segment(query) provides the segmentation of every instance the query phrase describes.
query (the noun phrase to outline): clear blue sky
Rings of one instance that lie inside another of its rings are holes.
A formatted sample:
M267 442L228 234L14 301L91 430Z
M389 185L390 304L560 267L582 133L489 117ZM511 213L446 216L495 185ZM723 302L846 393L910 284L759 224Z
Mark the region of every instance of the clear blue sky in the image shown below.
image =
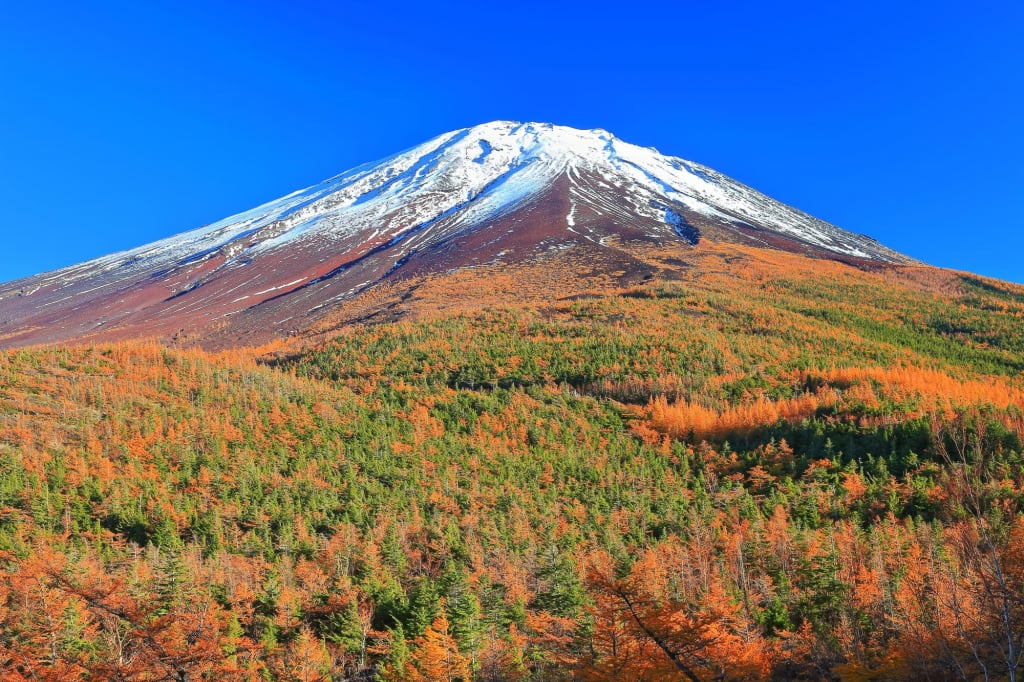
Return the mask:
M451 130L495 119L531 120L609 129L622 139L707 164L785 202L933 264L1024 282L1024 6L1019 0L988 2L713 2L704 0L592 2L461 2L381 3L280 1L154 0L67 2L9 0L0 4L0 281L34 274L197 227Z

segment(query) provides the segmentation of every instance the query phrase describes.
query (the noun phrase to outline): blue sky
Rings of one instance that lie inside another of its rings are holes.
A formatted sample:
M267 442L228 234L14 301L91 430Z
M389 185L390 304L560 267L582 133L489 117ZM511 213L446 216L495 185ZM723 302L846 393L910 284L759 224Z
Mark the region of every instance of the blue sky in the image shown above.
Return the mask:
M583 128L603 127L625 140L709 165L787 203L933 264L1024 282L1024 2L863 2L515 2L492 7L480 2L369 3L155 0L68 2L13 0L0 4L0 281L33 274L192 229L426 140L442 132L495 119L546 121Z

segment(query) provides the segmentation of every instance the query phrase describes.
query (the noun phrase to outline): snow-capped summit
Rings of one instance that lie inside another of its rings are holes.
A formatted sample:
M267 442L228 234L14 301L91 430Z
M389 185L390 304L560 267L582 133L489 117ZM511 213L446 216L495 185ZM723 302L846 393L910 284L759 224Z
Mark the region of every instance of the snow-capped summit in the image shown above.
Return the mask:
M709 168L624 142L605 130L581 130L548 124L498 121L447 133L381 161L360 166L316 185L213 224L137 248L0 286L0 345L85 337L112 329L135 329L164 334L290 297L296 319L305 319L335 302L356 296L380 282L414 272L437 271L470 265L520 259L549 250L581 244L602 247L610 240L694 243L706 237L808 252L827 257L897 263L909 260L866 237L847 232L776 201ZM294 327L294 320L280 320L280 329ZM281 304L274 304L274 316L281 317Z

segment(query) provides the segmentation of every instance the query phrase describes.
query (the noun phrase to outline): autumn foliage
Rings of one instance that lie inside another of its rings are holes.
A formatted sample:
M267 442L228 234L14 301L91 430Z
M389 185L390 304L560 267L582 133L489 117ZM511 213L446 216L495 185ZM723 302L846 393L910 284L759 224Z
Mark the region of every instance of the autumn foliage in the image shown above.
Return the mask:
M215 353L145 343L10 351L0 354L0 680L499 680L1018 679L1024 645L1024 525L1019 504L1024 493L1024 293L1009 285L915 268L878 272L738 247L683 253L701 265L691 275L532 306L473 305L464 291L456 314L421 310L418 319L339 330L323 343ZM429 282L422 300L439 300L445 282ZM481 279L463 272L459 286Z

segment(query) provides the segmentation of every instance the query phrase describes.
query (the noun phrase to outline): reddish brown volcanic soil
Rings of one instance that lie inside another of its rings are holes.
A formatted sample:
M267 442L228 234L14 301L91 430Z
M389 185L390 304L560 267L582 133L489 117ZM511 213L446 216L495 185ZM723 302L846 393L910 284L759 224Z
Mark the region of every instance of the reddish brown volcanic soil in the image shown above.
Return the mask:
M553 288L541 293L553 299L599 287L628 285L654 276L673 277L672 270L637 255L640 251L660 250L682 260L699 242L746 244L846 262L857 267L882 267L876 262L826 252L780 234L741 223L727 224L688 214L685 233L637 213L627 198L596 178L562 176L530 202L494 220L467 228L445 216L431 226L430 237L388 241L388 234L354 234L329 244L297 240L283 248L265 251L252 261L240 260L228 248L160 271L114 266L80 279L31 278L0 288L0 348L68 341L91 342L146 338L216 347L259 344L296 335L327 320L392 319L402 313L414 287L434 278L471 269L486 272L492 280L514 271L519 282L506 284L508 302L537 294L545 285ZM373 303L387 299L385 309Z

